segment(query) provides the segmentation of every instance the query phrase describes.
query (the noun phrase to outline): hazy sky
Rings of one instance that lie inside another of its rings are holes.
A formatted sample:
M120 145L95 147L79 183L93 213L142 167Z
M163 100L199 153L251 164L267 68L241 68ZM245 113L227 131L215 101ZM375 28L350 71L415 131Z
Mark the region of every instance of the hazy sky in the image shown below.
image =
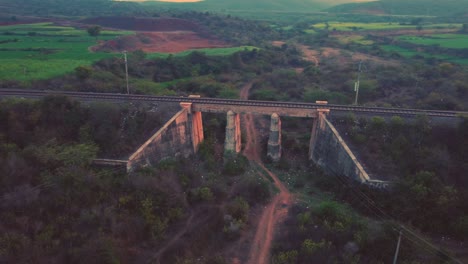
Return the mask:
M350 3L354 3L365 2L376 1L374 0L322 0L322 2L325 2L331 4L331 5L335 4ZM170 2L198 2L203 0L113 0L115 1L119 1L138 2L155 1ZM320 0L316 1L319 2L320 2Z

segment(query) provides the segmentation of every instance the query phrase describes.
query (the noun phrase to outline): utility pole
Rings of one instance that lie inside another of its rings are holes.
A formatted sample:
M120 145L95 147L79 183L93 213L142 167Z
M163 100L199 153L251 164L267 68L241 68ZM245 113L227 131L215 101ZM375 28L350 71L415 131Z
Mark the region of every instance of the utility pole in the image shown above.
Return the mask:
M401 240L402 233L402 229L401 231L400 229L399 236L397 244L396 251L394 257L393 264L396 264L397 262L397 260L399 252Z
M358 103L359 86L360 84L360 77L362 70L362 59L359 63L358 71L358 75L357 80L355 83L355 89L354 87L355 92L356 92L354 105L357 105Z
M123 52L125 64L125 68L126 80L126 84L127 94L129 94L129 87L128 74L128 70L127 55L127 51L124 50Z

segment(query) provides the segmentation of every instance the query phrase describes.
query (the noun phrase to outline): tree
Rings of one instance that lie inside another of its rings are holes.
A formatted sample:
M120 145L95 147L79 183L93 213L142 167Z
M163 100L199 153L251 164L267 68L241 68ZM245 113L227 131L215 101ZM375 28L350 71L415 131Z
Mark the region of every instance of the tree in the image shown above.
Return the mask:
M87 31L89 35L96 38L96 42L97 41L99 34L100 36L101 31L101 27L96 25L97 26L91 26L87 28Z
M91 67L87 66L77 66L79 67L75 68L75 74L78 79L83 80L87 79L91 76L92 72L92 71Z
M465 22L462 26L462 28L460 32L463 33L468 33L468 24L466 23Z

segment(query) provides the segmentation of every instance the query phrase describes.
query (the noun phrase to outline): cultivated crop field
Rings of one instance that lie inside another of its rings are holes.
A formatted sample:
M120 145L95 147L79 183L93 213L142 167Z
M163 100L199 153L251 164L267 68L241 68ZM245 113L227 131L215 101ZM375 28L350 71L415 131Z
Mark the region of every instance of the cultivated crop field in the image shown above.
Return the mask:
M38 23L34 24L26 24L0 27L0 80L10 80L27 81L41 79L46 79L62 75L73 71L76 67L81 66L90 65L99 60L110 57L121 57L118 51L110 52L91 51L90 47L97 45L97 41L101 42L112 40L125 35L135 35L134 31L113 31L103 30L97 39L88 35L86 29L76 29L72 27L58 26L48 23ZM211 56L226 56L245 49L251 50L255 48L250 46L215 48L195 49ZM150 53L147 57L154 58L167 57L169 53ZM185 56L196 50L187 50L175 54L175 56Z
M461 49L468 48L468 35L460 34L433 34L435 35L423 36L404 36L398 37L399 40L415 44L422 45L437 45L444 48Z
M18 80L25 81L35 79L45 79L60 75L74 70L77 66L84 65L89 65L98 60L108 57L115 56L115 54L100 52L90 52L88 48L96 44L96 38L89 36L85 29L76 29L71 27L55 26L50 23L40 23L36 24L29 24L0 27L0 80ZM115 38L119 36L134 33L129 31L107 31L103 30L98 38L100 40L107 40Z
M404 24L402 25L398 23L382 23L384 22L376 23L368 23L346 22L330 22L326 23L318 23L311 26L318 29L323 29L327 28L332 30L335 29L339 31L345 31L368 30L392 30L411 29L415 29L417 25L412 25ZM426 25L421 25L426 29L454 29L461 28L462 24L430 24Z
M381 48L386 51L389 52L393 52L399 54L403 57L408 58L410 58L417 55L426 58L434 58L454 63L456 63L464 65L468 65L468 59L465 59L447 55L442 54L438 54L436 55L423 52L420 52L413 50L401 47L394 45L382 45Z

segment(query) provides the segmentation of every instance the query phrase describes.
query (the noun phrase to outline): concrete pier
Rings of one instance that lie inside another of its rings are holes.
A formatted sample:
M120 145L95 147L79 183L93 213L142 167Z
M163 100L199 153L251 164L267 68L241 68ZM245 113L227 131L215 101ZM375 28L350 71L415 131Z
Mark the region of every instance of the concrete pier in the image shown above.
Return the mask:
M239 114L237 114L231 111L228 111L227 114L226 135L225 140L225 147L224 145L225 154L230 153L239 153L241 150L241 137L240 122L240 118Z
M267 149L267 156L273 160L274 162L278 162L281 158L282 147L281 146L281 121L279 116L275 113L273 113L271 117L271 120L269 137Z

